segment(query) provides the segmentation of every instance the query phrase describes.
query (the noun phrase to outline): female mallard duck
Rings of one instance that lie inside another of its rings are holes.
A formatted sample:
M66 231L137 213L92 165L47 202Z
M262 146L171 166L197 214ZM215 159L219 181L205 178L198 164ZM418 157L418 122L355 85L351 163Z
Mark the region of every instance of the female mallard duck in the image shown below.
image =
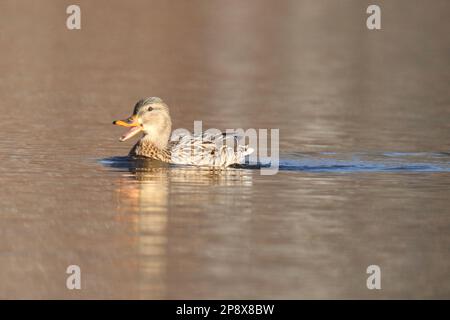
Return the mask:
M183 135L176 141L169 141L171 133L171 120L168 107L159 97L150 97L141 100L136 103L132 116L124 120L113 121L113 124L131 128L119 139L124 142L142 131L143 135L130 151L129 155L136 157L145 157L158 160L169 163L205 166L225 167L234 164L239 164L244 162L245 156L252 153L253 149L245 145L238 145L239 136L235 134L215 134L205 133L198 135Z

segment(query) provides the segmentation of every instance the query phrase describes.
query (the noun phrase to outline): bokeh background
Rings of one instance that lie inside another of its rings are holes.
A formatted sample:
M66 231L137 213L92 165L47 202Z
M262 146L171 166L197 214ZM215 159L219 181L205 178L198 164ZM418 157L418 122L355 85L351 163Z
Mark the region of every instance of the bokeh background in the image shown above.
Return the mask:
M450 298L449 271L450 177L448 172L412 173L320 173L286 170L273 177L260 176L256 170L232 170L220 174L189 169L148 168L139 172L108 167L102 159L126 155L132 145L117 142L122 130L112 126L110 121L130 115L135 101L144 96L161 96L170 106L174 127L192 128L194 120L202 120L205 128L280 128L280 157L301 159L302 155L337 151L345 160L357 153L411 153L448 165L450 126L450 2L443 0L361 1L357 0L209 1L119 1L1 0L0 5L0 121L2 136L0 143L0 298L159 298ZM367 291L365 270L370 263L382 267L382 290ZM70 264L82 267L82 290L67 291L65 269ZM371 31L366 28L367 5L379 4L382 11L382 31ZM72 3L81 6L81 30L69 31L66 27L66 7ZM438 161L427 158L430 153L438 153Z

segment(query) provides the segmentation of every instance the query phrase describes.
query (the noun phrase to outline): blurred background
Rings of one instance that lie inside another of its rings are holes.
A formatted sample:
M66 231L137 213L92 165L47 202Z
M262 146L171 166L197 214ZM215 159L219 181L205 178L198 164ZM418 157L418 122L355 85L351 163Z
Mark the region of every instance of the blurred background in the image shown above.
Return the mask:
M369 161L387 162L395 154L412 169L418 163L449 165L450 129L450 2L443 0L361 1L357 0L227 1L220 0L170 1L119 1L1 0L0 5L0 121L2 136L0 143L0 298L136 298L141 299L188 298L450 298L449 209L450 172L442 169L429 172L313 172L309 170L282 170L276 176L261 176L257 170L229 170L225 172L146 165L137 168L112 157L125 156L133 143L118 143L122 130L111 125L112 120L128 116L138 98L158 95L168 103L175 128L193 128L193 120L203 120L203 128L280 128L280 158L317 163L328 153L337 153L340 161L355 160L355 154L362 152ZM382 291L366 289L366 268L373 263L382 269ZM72 263L81 266L82 290L66 289L66 267ZM81 30L66 29L66 8L73 3L81 7ZM368 4L380 5L382 30L370 31L366 26Z

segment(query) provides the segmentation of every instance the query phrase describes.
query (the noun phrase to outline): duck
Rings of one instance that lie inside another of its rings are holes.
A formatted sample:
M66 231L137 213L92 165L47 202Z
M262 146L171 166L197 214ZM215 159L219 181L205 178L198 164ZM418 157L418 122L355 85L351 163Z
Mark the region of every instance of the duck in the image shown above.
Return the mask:
M126 141L137 135L141 134L140 138L131 149L128 155L133 158L146 158L172 164L219 167L226 167L243 164L247 155L253 153L254 149L246 145L238 143L243 139L238 133L231 132L223 133L217 133L206 132L195 134L182 134L172 138L172 122L168 106L160 97L148 97L139 100L135 105L131 116L123 120L117 120L113 122L114 125L126 127L129 129L118 139L122 142Z

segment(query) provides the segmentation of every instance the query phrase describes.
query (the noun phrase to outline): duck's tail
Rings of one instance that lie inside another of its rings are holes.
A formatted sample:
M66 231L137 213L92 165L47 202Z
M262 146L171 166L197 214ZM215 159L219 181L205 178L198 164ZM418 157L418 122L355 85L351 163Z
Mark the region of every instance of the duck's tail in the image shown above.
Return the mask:
M236 156L234 163L242 164L246 162L245 157L248 155L252 154L254 151L255 150L247 145L240 145L238 148L237 152L235 154L235 158Z
M254 151L254 149L250 147L247 144L246 146L242 146L242 155L245 156L252 154Z

